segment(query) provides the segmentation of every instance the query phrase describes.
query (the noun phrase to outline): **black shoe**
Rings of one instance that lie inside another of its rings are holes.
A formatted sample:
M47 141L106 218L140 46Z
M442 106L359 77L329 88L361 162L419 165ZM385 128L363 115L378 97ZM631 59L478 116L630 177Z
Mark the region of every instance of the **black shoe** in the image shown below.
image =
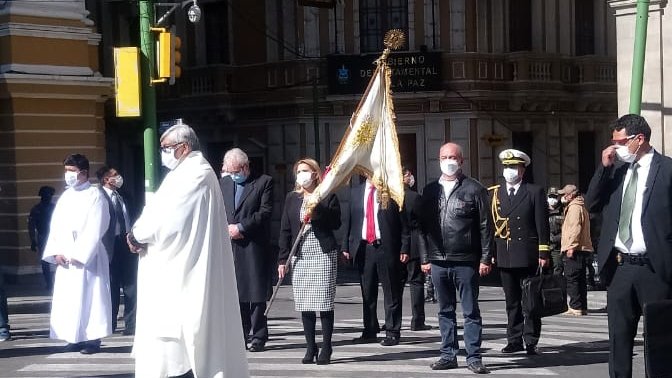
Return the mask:
M541 353L537 346L531 344L526 346L526 351L527 355L537 355L541 354Z
M423 324L419 326L413 326L411 327L411 331L421 331L428 330L432 329L432 326L424 324Z
M85 346L84 343L80 342L81 343L70 343L66 345L63 349L63 352L78 352L82 350Z
M318 351L317 347L312 347L314 348L308 348L305 355L302 360L303 365L304 364L308 364L313 363L315 359L316 360L318 355Z
M399 336L386 336L380 343L380 345L385 346L394 346L399 344Z
M319 365L326 365L330 363L331 356L332 352L332 348L330 346L328 347L323 347L319 354L317 358L316 364Z
M442 358L438 360L429 365L432 370L443 370L454 369L458 367L458 365L457 360L450 360Z
M99 345L95 345L87 344L80 351L81 354L86 354L86 355L99 353L100 351L100 347Z
M353 343L356 344L364 344L377 342L377 335L371 335L363 334L363 335L354 339L353 338Z
M501 351L501 353L512 353L519 352L525 350L525 349L522 344L512 343L508 343Z
M490 373L489 369L486 368L480 360L479 360L469 363L468 366L467 366L469 370L476 374L486 374Z
M252 342L252 343L248 349L251 352L263 352L265 349L265 345L263 342L255 341L256 342Z

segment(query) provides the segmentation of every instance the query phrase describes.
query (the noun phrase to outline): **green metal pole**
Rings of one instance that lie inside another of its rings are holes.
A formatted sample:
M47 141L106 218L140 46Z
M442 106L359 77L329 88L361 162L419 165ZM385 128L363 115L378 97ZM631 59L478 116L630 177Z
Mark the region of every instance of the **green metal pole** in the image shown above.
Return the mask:
M629 113L634 114L640 114L641 110L644 69L648 22L649 0L638 0L637 6L635 40L633 56L630 96Z
M151 83L151 79L154 77L155 63L155 40L152 35L150 28L154 18L153 0L139 0L141 58L142 104L142 112L144 124L144 131L143 135L144 141L145 183L145 190L146 196L156 190L158 173L157 160L157 153L158 149L157 140L156 97L155 89Z

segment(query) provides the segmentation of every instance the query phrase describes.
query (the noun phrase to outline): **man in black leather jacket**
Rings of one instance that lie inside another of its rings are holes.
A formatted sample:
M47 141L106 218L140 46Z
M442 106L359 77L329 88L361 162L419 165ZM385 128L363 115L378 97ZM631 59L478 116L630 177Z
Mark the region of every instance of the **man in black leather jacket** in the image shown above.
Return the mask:
M458 144L446 143L440 148L439 159L442 175L438 180L427 185L424 189L419 213L421 233L420 244L422 270L426 273L431 273L439 304L439 324L442 340L440 349L441 358L430 365L433 370L440 370L456 368L458 347L455 309L456 305L456 289L459 293L464 315L464 341L467 354L467 367L473 372L479 374L488 373L488 369L483 365L480 350L482 334L482 320L478 303L479 285L479 276L489 275L494 247L494 230L490 214L490 203L487 189L477 181L463 174L461 168L463 161L462 149Z

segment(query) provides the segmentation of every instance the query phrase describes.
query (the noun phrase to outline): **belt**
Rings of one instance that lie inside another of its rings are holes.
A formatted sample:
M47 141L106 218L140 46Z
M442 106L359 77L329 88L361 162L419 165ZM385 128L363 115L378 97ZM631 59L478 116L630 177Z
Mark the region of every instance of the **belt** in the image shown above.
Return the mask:
M616 257L617 263L622 266L625 262L633 265L639 265L641 266L650 264L650 258L644 254L627 254L619 252Z
M370 243L366 240L362 240L363 243L367 245L370 245L374 247L378 247L382 244L381 239L376 239Z

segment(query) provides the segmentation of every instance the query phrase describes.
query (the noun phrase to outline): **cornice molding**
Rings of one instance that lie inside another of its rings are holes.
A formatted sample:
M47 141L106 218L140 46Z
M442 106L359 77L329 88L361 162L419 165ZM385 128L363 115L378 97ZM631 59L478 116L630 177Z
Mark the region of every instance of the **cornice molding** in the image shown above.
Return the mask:
M94 25L93 21L87 18L89 14L85 7L84 0L61 0L39 1L14 0L12 1L6 1L4 5L0 10L0 15L14 15L53 18L59 19L78 20L84 24L90 26Z
M19 36L41 38L48 38L68 40L86 40L90 44L99 45L102 36L98 33L93 33L89 27L56 26L37 24L15 23L0 24L0 37L15 36Z

